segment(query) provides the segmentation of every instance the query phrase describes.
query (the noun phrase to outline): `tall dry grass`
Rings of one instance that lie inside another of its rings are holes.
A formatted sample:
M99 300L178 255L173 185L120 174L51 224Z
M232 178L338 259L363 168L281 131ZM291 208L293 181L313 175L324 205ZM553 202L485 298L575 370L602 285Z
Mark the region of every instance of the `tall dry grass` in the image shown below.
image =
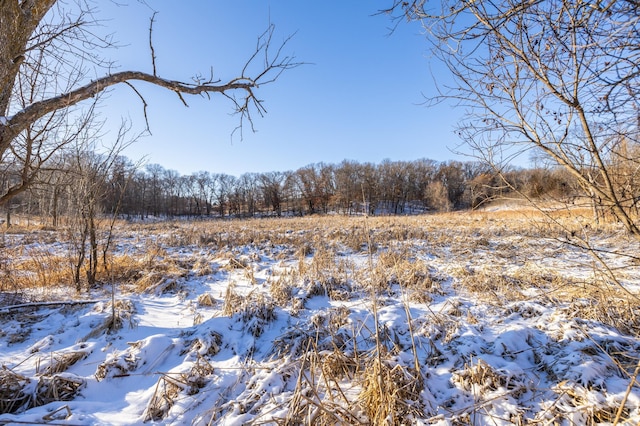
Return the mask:
M620 282L635 280L638 264L631 258L617 263L610 272L592 261L590 273L572 277L569 269L556 269L552 261L569 253L581 268L590 261L587 252L572 244L577 238L605 242L611 250L620 246L630 250L638 245L623 234L615 224L593 224L587 211L530 210L462 212L407 217L347 217L337 216L119 225L115 232L129 242L125 250L111 254L107 267L98 274L101 282L117 281L123 291L152 294L170 291L190 291L185 287L188 277L204 278L220 273L234 278L221 292L219 303L211 292L198 296L198 306L234 318L257 340L283 311L297 319L317 296L327 297L332 307L309 315L309 321L287 331L272 343L271 358L284 361L276 367L293 380L288 418L270 420L284 424L297 424L298 419L308 419L308 424L401 424L432 415L435 409L424 402L426 370L445 364L447 355L442 347L455 341L463 325L479 323L478 312L460 299L471 300L493 311L525 318L540 315L530 302L555 309L564 318L598 322L637 338L640 327L640 303L612 281L611 271ZM2 266L6 289L47 289L70 286L67 258L47 249L46 241L29 250L8 240L1 250L7 259ZM472 409L449 416L453 423L471 422L493 402L482 397L503 387L513 396L531 389L532 385L471 357L452 372L452 384L477 395ZM204 364L180 376L161 376L146 415L151 420L161 420L171 409L171 401L186 392L199 392L211 374ZM377 309L396 299L403 299L412 348L402 348L391 332L378 322ZM557 405L550 405L539 419L560 419L563 412L556 407L584 407L586 396L579 386L556 385ZM594 344L590 349L614 361L635 386L631 377L638 364L630 347L600 347ZM618 411L591 407L588 416L593 421L615 422ZM125 374L106 361L96 377ZM417 303L431 313L421 318L411 318L409 306ZM352 313L361 299L371 315L364 321ZM271 274L261 281L257 264L270 263ZM248 387L243 395L253 402L267 401ZM399 362L397 354L403 351L413 354L412 359ZM233 280L242 281L251 291L243 294ZM439 310L431 310L431 304L446 298ZM134 313L122 307L124 323ZM28 237L34 243L39 237L37 233ZM201 356L214 357L218 350ZM622 408L619 419L629 414Z

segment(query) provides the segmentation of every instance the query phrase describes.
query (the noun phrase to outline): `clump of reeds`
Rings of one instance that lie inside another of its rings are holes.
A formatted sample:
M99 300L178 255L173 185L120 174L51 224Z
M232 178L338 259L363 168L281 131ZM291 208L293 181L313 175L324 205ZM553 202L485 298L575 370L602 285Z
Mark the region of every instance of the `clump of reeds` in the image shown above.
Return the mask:
M543 421L548 424L555 423L560 423L564 419L569 418L573 419L581 424L589 425L604 424L628 424L623 420L629 415L630 410L626 407L615 404L608 403L603 396L601 391L590 390L575 383L564 381L551 388L557 394L557 398L551 402L547 402L543 404L544 410L536 413L534 421Z
M284 307L293 302L294 288L294 276L290 274L278 275L275 279L270 280L269 292L275 303L279 306Z
M32 396L28 388L32 380L24 376L7 369L0 369L0 414L9 413L13 413L31 402Z
M197 276L204 276L211 275L216 273L216 269L208 258L204 257L199 257L195 262L192 269L193 273Z
M165 417L173 405L175 400L181 392L184 385L181 381L181 377L172 377L172 375L164 374L160 378L157 383L154 393L145 410L144 415L144 421L160 421Z
M423 382L419 372L413 372L399 364L393 365L376 357L370 360L370 364L364 369L362 380L362 389L358 398L361 406L372 424L387 425L401 425L412 419L419 419L424 417L420 394L423 388Z
M108 270L101 269L98 273L98 280L125 283L132 283L141 278L144 273L144 268L141 261L129 254L119 255L111 256L108 261Z
M123 352L115 352L97 367L96 373L94 375L97 381L100 381L110 377L126 376L131 371L137 368L140 360L137 355L143 343L142 341L128 343L130 348Z
M220 350L222 342L222 335L214 331L209 331L207 334L200 336L193 340L186 342L185 346L190 348L182 353L191 352L196 353L198 357L205 356L215 356Z
M85 384L85 380L78 376L67 374L56 374L51 376L43 376L39 379L34 398L33 406L42 406L57 401L70 401L74 399Z
M86 351L69 351L71 352L59 353L52 353L48 356L40 360L36 370L37 375L51 376L69 370L67 369L88 355Z
M354 296L352 287L350 283L338 277L329 275L326 275L314 280L307 279L305 289L307 299L317 296L328 296L331 300L342 301L350 300Z
M223 305L222 310L222 314L225 316L230 316L234 314L237 310L241 304L243 299L235 290L235 283L231 282L227 287L225 292Z
M284 419L274 419L277 423L290 425L299 424L299 419L306 419L305 423L326 426L340 424L365 424L366 420L356 405L350 401L347 395L349 391L347 382L338 381L343 371L351 369L347 363L343 363L344 359L334 359L332 363L340 366L331 366L332 362L325 359L314 349L309 349L300 361L300 368L298 378L290 402L290 409Z
M203 357L198 357L196 361L188 372L184 373L162 373L157 383L152 397L147 405L144 414L144 421L159 421L165 418L178 397L182 394L189 396L196 394L202 388L206 385L208 379L213 372L213 368Z
M181 291L182 287L181 282L173 276L160 272L153 272L144 276L136 282L136 289L138 292L158 295L168 293Z
M161 294L167 292L180 290L180 279L186 277L191 272L193 265L193 261L189 260L188 261L177 259L169 255L166 249L157 243L149 243L145 250L143 258L138 263L138 273L134 275L133 287L135 292L142 293L148 293Z
M105 310L111 312L111 322L109 325L109 330L112 331L120 329L126 324L131 328L135 327L136 323L133 315L136 313L136 308L132 301L128 299L117 299L107 303Z
M39 378L38 382L34 385L31 379L7 369L0 369L0 414L9 413L13 413L19 410L32 408L48 404L55 401L69 401L74 399L85 384L84 378L69 374L60 374L44 375Z
M297 327L289 330L273 340L271 349L269 352L270 358L275 359L290 358L295 359L307 351L314 340L323 338L324 335L321 330L316 332L313 328L305 329Z
M453 372L452 381L467 392L475 392L481 395L491 392L501 391L506 394L517 397L526 392L529 388L526 380L514 376L508 371L504 372L494 368L480 358L477 362L466 365L462 370ZM493 392L491 397L496 397Z
M197 298L197 302L198 306L211 307L217 306L217 302L213 296L209 293L201 293Z
M275 304L262 293L252 293L246 297L245 297L239 311L241 320L245 323L248 331L255 337L259 337L263 332L265 328L268 324L276 319Z
M262 333L266 325L276 319L275 305L273 301L264 294L260 292L251 292L243 297L235 292L233 284L230 284L227 288L224 299L224 303L222 311L223 315L230 316L238 314L241 321L245 323L248 331L255 337L259 337Z
M226 265L224 265L224 269L229 270L241 269L245 269L250 266L249 265L249 260L247 257L241 256L237 257L229 256L228 261Z
M86 341L106 333L112 333L120 329L126 324L131 328L136 327L136 322L134 316L136 309L132 301L127 299L119 299L110 301L105 305L101 303L97 304L95 310L100 313L105 312L109 315L104 319L100 325L93 327L91 332L79 340L82 341Z

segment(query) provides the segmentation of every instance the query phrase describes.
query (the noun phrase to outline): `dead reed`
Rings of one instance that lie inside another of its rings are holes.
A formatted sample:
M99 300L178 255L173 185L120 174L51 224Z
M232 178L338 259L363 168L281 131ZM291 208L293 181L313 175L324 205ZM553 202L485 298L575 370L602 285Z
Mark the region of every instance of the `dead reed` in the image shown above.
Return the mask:
M550 361L551 355L566 356L563 345L571 338L585 342L575 355L606 366L598 373L628 377L630 389L636 389L637 345L588 335L589 326L618 331L632 343L640 330L640 305L598 271L587 252L571 243L577 233L590 237L616 262L614 272L623 284L637 281L632 258L624 260L609 252L621 248L630 252L639 247L618 234L614 225L586 227L587 218L557 210L545 215L535 211L474 212L411 217L327 217L222 221L144 225L135 229L136 248L111 258L109 274L130 291L154 296L173 291L188 294L191 284L225 279L226 286L194 296L190 301L227 320L261 345L266 332L275 322L284 328L273 341L265 359L253 359L254 352L247 354L238 394L233 395L259 422L281 424L407 424L428 419L454 424L485 423L508 402L515 407L498 420L515 424L560 422L570 416L582 424L613 423L630 415L632 410L594 382L574 380L570 362L562 369ZM191 368L160 375L144 415L147 421L163 422L179 400L207 388L214 373L212 365L225 343L220 331L190 332L183 338ZM0 372L0 408L9 412L56 397L72 398L82 386L78 381L62 382L62 373L85 355L81 352L43 356L38 370L43 382L8 371ZM5 247L19 257L4 273L19 288L29 286L26 276L44 286L63 285L61 257ZM138 341L125 350L108 354L94 374L97 380L128 375L140 365ZM481 340L483 331L489 328L499 336L507 319L534 322L522 350ZM134 303L118 299L115 306L101 305L105 320L85 340L134 323ZM445 370L440 382L464 396L460 401L439 399L432 407L428 403L429 379ZM541 389L524 373L515 373L507 368L522 352L534 360L535 371L550 388ZM279 374L283 390L269 396L257 379ZM234 412L230 401L219 401L216 416ZM459 343L470 334L481 343L470 350ZM547 320L556 318L564 328L545 329ZM290 404L286 416L269 414L285 404ZM520 403L527 394L540 405ZM500 357L501 366L492 365L488 356ZM39 401L30 391L42 387ZM49 267L55 274L43 277ZM542 222L549 215L555 222Z

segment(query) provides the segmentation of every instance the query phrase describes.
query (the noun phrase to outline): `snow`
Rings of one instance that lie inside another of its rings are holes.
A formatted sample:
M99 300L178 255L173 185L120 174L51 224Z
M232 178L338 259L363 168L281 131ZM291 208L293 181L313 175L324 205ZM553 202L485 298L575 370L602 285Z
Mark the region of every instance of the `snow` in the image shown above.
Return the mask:
M573 283L584 286L595 274L586 254L553 238L525 234L504 223L493 228L482 223L449 232L423 218L407 227L428 229L429 238L384 239L385 222L372 222L376 247L371 271L367 252L328 238L332 231L312 222L290 222L240 244L215 247L170 243L181 238L139 225L134 240L123 237L117 243L123 253L134 253L140 260L141 273L150 266L149 247L161 246L164 254L153 259L157 265L171 262L184 268L148 291L135 290L134 283L117 283L116 299L123 327L111 332L104 327L111 315L110 286L90 292L82 304L45 304L17 309L0 308L0 364L4 370L30 378L30 393L46 375L82 382L74 397L0 415L0 424L42 423L50 417L58 424L135 425L139 424L206 425L281 424L287 419L306 423L299 415L327 416L323 421L367 422L367 410L361 404L366 375L379 357L392 378L406 385L396 392L410 403L398 406L406 423L447 425L462 423L504 425L538 422L553 424L610 424L621 401L626 400L623 419L631 425L640 421L640 389L635 385L626 393L640 352L638 335L588 313L598 308L585 290L574 293L582 297L566 297ZM79 354L80 359L55 374L46 374L63 356ZM604 233L593 238L610 248L631 243ZM375 311L368 283L384 279L387 284L377 292ZM638 285L634 265L627 264L625 283L631 288ZM228 224L224 232L259 232L257 221L254 229ZM303 257L299 253L298 240L309 242L315 250ZM415 267L415 283L403 286L404 273ZM39 249L61 250L60 243L37 242ZM420 264L429 272L429 284L420 282ZM396 251L400 254L394 264L383 257ZM211 296L212 304L198 303L203 294ZM5 244L21 244L21 237L13 236ZM418 365L420 382L410 381ZM416 393L401 393L418 382Z

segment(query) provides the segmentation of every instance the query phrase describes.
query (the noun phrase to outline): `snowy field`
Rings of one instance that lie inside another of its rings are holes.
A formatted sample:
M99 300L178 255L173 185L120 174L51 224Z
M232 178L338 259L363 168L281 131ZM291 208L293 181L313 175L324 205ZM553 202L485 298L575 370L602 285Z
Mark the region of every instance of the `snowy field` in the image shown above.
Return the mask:
M105 425L158 424L186 425L409 424L442 425L564 425L637 424L640 420L640 386L636 381L640 357L640 304L635 297L640 281L638 258L614 256L616 250L639 254L637 243L615 227L599 230L568 224L566 229L534 222L517 212L500 211L411 217L332 217L118 225L110 271L116 285L102 284L80 294L51 278L57 264L64 270L67 251L63 236L51 230L6 233L2 250L5 294L0 309L0 424ZM6 283L19 283L21 274L40 276L45 283L18 294ZM603 256L604 264L573 243L582 236Z

